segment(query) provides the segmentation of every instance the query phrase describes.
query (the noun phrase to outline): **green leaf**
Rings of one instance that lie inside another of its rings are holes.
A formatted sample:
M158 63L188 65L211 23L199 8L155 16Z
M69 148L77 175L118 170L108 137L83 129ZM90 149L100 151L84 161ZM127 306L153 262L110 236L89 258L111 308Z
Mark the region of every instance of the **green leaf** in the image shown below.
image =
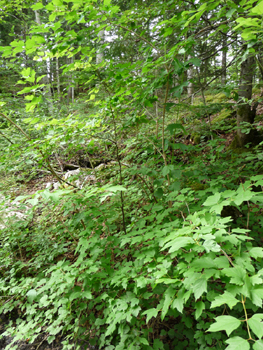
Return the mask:
M198 301L195 305L196 310L195 312L195 316L196 320L201 316L202 312L205 308L205 304L201 301Z
M237 11L237 10L233 8L229 10L226 14L226 18L228 18L228 19L232 17L233 13Z
M254 7L250 10L250 14L251 13L258 16L263 14L263 1L260 2Z
M155 339L153 345L153 349L156 350L164 350L164 346L162 341L158 339Z
M116 185L118 186L112 186L107 188L106 191L111 192L123 191L127 191L128 190L124 187L120 185Z
M169 131L172 136L175 132L175 130L180 129L182 130L184 134L188 134L187 133L185 129L182 124L176 123L171 123L173 124L169 124L166 129L167 130Z
M158 310L154 308L150 309L149 309L142 313L142 315L147 315L146 322L147 325L149 321L152 317L156 318L158 314Z
M212 324L208 330L206 331L212 332L216 332L220 331L225 330L228 336L232 333L231 332L239 327L241 323L241 321L234 317L226 315L222 316L219 316L215 318L216 323Z
M149 345L149 343L147 339L142 337L137 338L139 339L140 343L145 345Z
M259 257L261 257L262 259L263 255L263 248L259 247L254 247L250 249L249 252L250 256L256 259Z
M164 301L161 316L161 320L163 320L168 311L169 307L174 296L176 292L175 289L171 286L165 291L164 296L165 297Z
M234 200L234 203L239 206L241 204L245 201L249 201L255 194L249 190L243 191L242 189L237 195Z
M176 308L180 313L182 313L184 304L184 299L185 289L183 288L181 289L180 289L177 295L177 298L173 301L172 306L172 308Z
M239 301L239 300L235 298L232 294L226 291L225 291L223 295L220 295L216 297L215 298L212 302L211 304L211 308L217 307L223 305L223 304L227 304L230 308L231 310Z
M35 11L42 9L44 7L42 3L38 2L37 3L31 6L31 8Z
M173 29L174 28L170 27L165 29L165 33L163 35L164 38L172 34L173 33Z
M205 240L203 244L203 245L207 252L213 251L211 252L217 252L221 251L221 247L215 242L217 241L210 239L212 240Z
M155 197L160 199L161 198L162 198L164 193L162 188L160 186L154 193Z
M236 266L232 268L226 268L221 271L226 275L226 276L231 277L230 282L231 283L238 285L243 285L246 276L246 272L243 268L239 266Z
M50 335L47 339L48 344L51 344L56 338L53 334L51 337Z
M199 299L204 292L207 292L207 280L205 278L201 278L197 280L196 280L193 285L193 289L194 295L196 300Z
M251 294L251 299L254 304L259 307L262 307L263 291L263 289L261 288L253 288L253 290L252 288L250 292Z
M263 317L263 314L254 314L248 321L248 323L250 327L256 336L260 339L263 337L263 325L262 321Z
M63 5L63 1L61 0L52 0L53 4L56 6L62 6Z
M168 247L172 247L169 250L170 253L174 252L178 250L183 247L187 246L189 244L194 243L194 240L190 237L177 237L176 239L172 240L172 241L167 243L162 249L163 250L167 249Z
M256 350L263 350L263 340L257 340L253 345L253 349Z
M207 198L207 200L202 204L205 206L212 206L218 203L219 199L221 198L221 194L219 193L218 193L214 194L214 195Z
M248 350L250 349L250 345L248 341L240 337L236 336L237 337L233 337L227 340L226 341L227 345L228 344L230 345L225 349L228 350Z
M32 304L34 300L37 296L37 293L35 289L32 289L28 291L26 295L27 295L28 301L31 305Z

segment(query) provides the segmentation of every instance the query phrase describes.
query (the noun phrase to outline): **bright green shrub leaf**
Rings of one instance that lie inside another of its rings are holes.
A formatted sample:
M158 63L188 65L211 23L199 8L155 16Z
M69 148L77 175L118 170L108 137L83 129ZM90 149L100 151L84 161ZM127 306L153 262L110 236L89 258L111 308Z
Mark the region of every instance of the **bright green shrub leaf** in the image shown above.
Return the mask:
M228 19L232 17L233 13L237 11L237 10L233 8L229 10L226 14L226 18L228 18Z
M170 27L165 29L165 34L164 32L163 37L166 37L172 34L173 33L173 29L174 28Z
M195 316L196 320L201 316L202 312L205 308L205 304L201 301L198 301L195 305L196 310L195 312Z
M263 337L263 325L262 321L263 317L263 314L254 314L248 321L248 323L250 327L255 334L259 339Z
M161 319L163 320L168 311L169 307L174 296L176 292L174 288L171 286L165 291L164 296L165 297L163 306L161 315Z
M185 289L183 288L178 291L177 298L173 301L172 306L172 308L176 308L181 314L183 309L184 303L184 299Z
M48 297L49 296L45 295L40 299L39 304L45 307L45 306L49 305L50 301L49 302Z
M204 292L207 292L207 280L205 278L201 278L197 280L196 280L193 285L193 290L195 298L195 299L199 299Z
M166 284L173 284L181 280L177 279L163 278L161 278L159 279L154 282L157 284L163 283Z
M31 6L31 7L34 11L42 9L44 7L42 3L38 2L37 3Z
M236 336L236 337L231 338L227 340L226 341L227 345L228 344L230 345L225 349L228 350L249 350L250 348L249 342L246 340L240 337Z
M234 201L235 204L239 206L241 204L245 201L249 201L255 194L249 190L243 191L244 190L240 191L239 189L239 192L235 198Z
M149 343L147 339L145 338L139 337L139 339L140 343L145 345L149 345Z
M221 194L219 193L218 193L214 194L214 195L207 198L207 200L202 204L205 206L212 206L218 203L219 199L221 198Z
M26 295L27 295L28 301L31 305L32 304L34 300L37 296L37 293L35 289L32 289L28 291Z
M49 345L50 344L54 341L56 337L53 335L51 337L50 335L47 339Z
M211 308L217 307L223 305L223 304L227 304L230 308L231 310L239 301L239 300L235 298L232 294L226 291L225 291L223 295L217 296L213 301L211 305Z
M225 200L224 202L220 203L217 204L212 206L210 210L214 212L219 215L220 215L223 209L224 205Z
M162 249L163 250L167 249L168 247L172 247L169 250L170 253L174 252L178 250L183 247L187 246L189 244L194 243L194 240L190 237L179 237L174 240L166 244Z
M216 323L212 324L207 331L212 332L216 332L220 331L225 330L228 336L232 333L231 332L239 327L241 323L241 321L234 317L226 315L222 316L219 316L215 318Z
M231 277L230 283L232 283L238 285L242 285L244 284L244 280L246 276L246 272L243 268L239 266L236 266L232 268L226 268L221 271L226 275L226 276Z
M263 289L261 288L253 288L253 290L252 288L250 292L251 294L251 299L254 304L259 307L262 307L263 291Z
M263 1L260 2L254 7L250 10L250 14L251 13L258 16L258 15L262 15L263 13Z
M261 257L263 257L263 248L259 247L254 247L250 249L249 252L250 256L256 259L256 258Z
M152 317L156 318L158 314L158 310L154 308L150 309L149 309L142 313L142 315L147 315L146 322L147 324L149 321Z
M253 275L255 276L250 277L250 280L253 286L256 285L262 284L263 281L262 278L257 275Z
M106 191L114 192L121 191L126 191L128 190L124 187L120 185L116 185L118 186L112 186L107 188Z
M92 299L93 297L91 292L89 291L83 291L81 295L81 297L84 297L88 299Z
M263 340L257 340L253 345L253 349L256 350L263 350Z
M116 328L116 323L114 322L112 322L107 328L105 335L106 336L112 334Z
M206 252L211 252L209 251L215 252L219 252L221 249L221 247L217 244L215 240L205 240L203 244L204 248L205 248Z

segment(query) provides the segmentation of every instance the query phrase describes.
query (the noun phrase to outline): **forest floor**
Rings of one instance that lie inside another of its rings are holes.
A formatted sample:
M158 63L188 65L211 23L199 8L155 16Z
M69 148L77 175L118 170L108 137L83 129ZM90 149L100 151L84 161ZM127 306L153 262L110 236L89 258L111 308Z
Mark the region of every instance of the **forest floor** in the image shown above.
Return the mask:
M1 336L4 332L6 327L10 324L10 318L5 315L0 315L0 350L6 350L4 349L13 350L53 350L59 350L63 349L63 342L66 338L60 334L57 335L55 340L50 344L47 341L49 334L43 333L37 337L33 343L29 343L29 340L25 341L21 340L14 343L11 348L7 346L12 343L14 338L10 336ZM79 350L96 350L99 348L88 343L81 343L76 341L71 344L75 346L80 345ZM16 322L16 317L14 317L13 321Z

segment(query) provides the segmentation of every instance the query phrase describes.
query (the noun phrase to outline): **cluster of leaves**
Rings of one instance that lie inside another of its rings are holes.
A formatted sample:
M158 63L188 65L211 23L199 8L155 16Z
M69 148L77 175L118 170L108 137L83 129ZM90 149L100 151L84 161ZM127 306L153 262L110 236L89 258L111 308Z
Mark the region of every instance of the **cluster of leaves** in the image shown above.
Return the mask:
M10 297L2 303L1 312L7 313L19 308L21 316L7 330L18 339L26 337L33 341L44 326L49 336L48 341L52 343L57 333L64 332L69 337L64 349L71 348L70 342L76 338L89 339L107 349L185 349L222 348L223 344L228 344L228 350L241 346L245 349L250 349L250 342L255 350L262 348L263 248L254 243L255 232L248 229L251 220L261 233L262 227L260 216L262 201L262 193L253 191L263 185L262 175L251 176L244 183L233 185L233 177L227 182L218 175L217 180L210 179L204 189L194 190L188 187L158 194L159 183L154 172L141 168L141 176L155 178L155 193L158 199L157 203L147 200L136 183L127 179L126 187L109 185L99 186L87 186L77 192L71 189L53 191L40 191L32 198L22 198L32 206L25 221L9 221L8 228L1 230L2 242L1 257L2 261L1 288L2 294ZM143 201L126 222L125 232L122 226L120 192L124 194L127 209ZM247 225L235 225L230 215L222 217L223 208L238 208ZM197 179L201 175L188 169L188 173ZM47 211L54 213L50 221L45 220ZM162 170L164 177L168 170L165 166ZM177 171L170 166L169 172ZM214 166L220 163L215 159Z
M11 46L1 48L4 57L14 61L18 54L34 55L35 61L42 64L41 57L50 59L76 56L75 62L64 67L64 73L73 72L87 78L87 84L91 85L88 99L82 103L93 107L88 117L79 111L77 102L66 115L53 105L48 116L42 93L48 86L35 68L27 67L21 70L20 95L25 94L26 106L22 116L16 117L6 109L1 115L5 123L1 171L10 174L16 163L20 169L44 166L57 176L51 164L54 153L69 154L84 149L89 155L110 144L109 158L116 160L107 175L96 183L79 188L66 187L54 191L42 190L31 196L18 197L27 216L20 220L15 217L6 218L1 229L1 256L0 288L2 299L0 313L16 311L19 315L15 322L11 321L6 333L14 336L14 341L26 337L31 343L43 329L49 335L48 342L52 343L59 332L65 334L64 349L71 349L75 339L87 339L105 349L223 349L262 349L263 250L260 234L262 230L262 148L244 151L241 158L227 152L223 143L215 138L195 146L187 144L182 136L187 134L187 126L166 117L173 107L187 106L179 101L188 83L184 79L186 71L202 63L197 57L187 58L193 42L191 38L171 44L167 39L175 31L181 30L187 38L188 24L194 26L206 11L213 14L220 1L208 1L191 11L178 11L175 16L155 25L159 38L151 41L143 31L138 34L134 24L139 15L142 22L147 14L136 7L120 14L120 8L106 0L97 8L92 1L72 1L53 0L44 7L40 2L33 5L33 11L43 10L49 15L48 24L40 27L32 26L28 40L14 40ZM97 54L94 43L99 31L117 29L119 36L136 37L139 41L138 56L134 62L103 61L95 65ZM241 12L253 16L252 3L238 5L226 2L217 16L215 22ZM218 111L223 107L213 103L208 109L204 101L193 113L200 119ZM160 4L159 12L150 6L148 14L158 19L165 9L166 4ZM65 20L68 25L84 24L83 32L65 31ZM239 18L237 29L250 23L259 28L258 19L249 23L247 18ZM250 40L254 39L252 28L242 33ZM9 203L6 197L2 202L1 213ZM211 124L205 136L211 139ZM218 31L225 29L224 22L218 25ZM92 42L88 48L86 40L89 36ZM178 81L172 88L174 75Z

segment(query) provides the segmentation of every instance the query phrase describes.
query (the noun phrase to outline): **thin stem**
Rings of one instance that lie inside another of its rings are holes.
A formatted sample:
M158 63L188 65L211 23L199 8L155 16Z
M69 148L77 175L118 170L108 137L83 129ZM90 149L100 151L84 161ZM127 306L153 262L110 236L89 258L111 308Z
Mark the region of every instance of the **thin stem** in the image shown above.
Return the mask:
M249 340L253 340L253 337L252 339L250 329L248 323L247 311L245 305L246 300L242 294L241 296L241 300L243 307L245 315L245 320L247 325L247 329L249 337L248 341Z
M8 141L12 144L15 144L8 138L0 131L0 134Z
M39 152L46 163L48 168L54 177L57 178L60 183L64 183L63 182L75 188L79 188L76 186L66 181L58 175L47 158L44 155L44 154L38 145L35 145L36 148ZM6 114L0 113L1 117L2 116L18 129L26 138L29 141L33 141L31 137L18 125L10 118L5 115Z

